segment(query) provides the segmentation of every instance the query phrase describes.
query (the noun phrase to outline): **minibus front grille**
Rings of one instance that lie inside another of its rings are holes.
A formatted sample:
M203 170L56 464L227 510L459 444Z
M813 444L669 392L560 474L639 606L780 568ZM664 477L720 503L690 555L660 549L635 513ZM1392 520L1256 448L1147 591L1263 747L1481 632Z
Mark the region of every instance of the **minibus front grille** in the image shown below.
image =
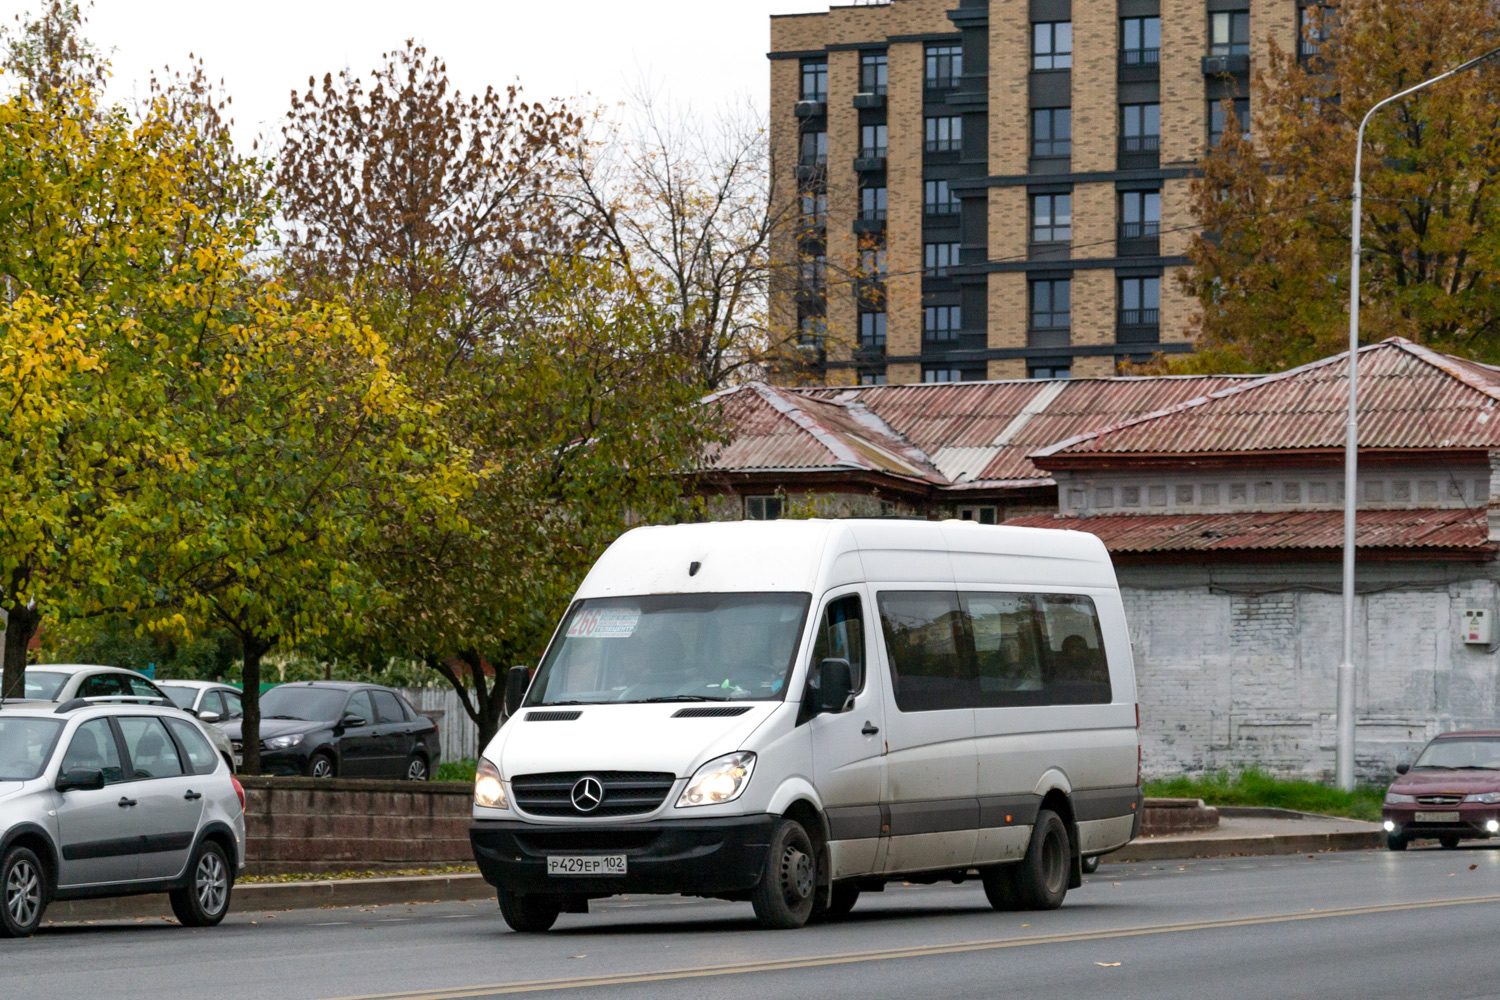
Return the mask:
M750 711L750 706L727 706L723 707L694 707L679 709L671 718L712 718L735 717Z
M521 775L512 779L511 784L517 808L523 812L540 816L614 817L652 812L662 804L677 779L670 772L578 771ZM573 788L584 777L595 777L603 787L603 798L597 808L585 811L577 808L573 801Z

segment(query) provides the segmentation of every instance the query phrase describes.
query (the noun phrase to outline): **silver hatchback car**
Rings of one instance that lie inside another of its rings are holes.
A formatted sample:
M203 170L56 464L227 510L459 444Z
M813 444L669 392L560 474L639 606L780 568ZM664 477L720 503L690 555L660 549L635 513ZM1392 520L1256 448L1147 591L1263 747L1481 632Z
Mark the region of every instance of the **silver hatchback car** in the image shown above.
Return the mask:
M181 924L212 927L228 913L234 877L244 866L244 792L198 721L179 709L135 704L92 704L76 700L62 704L0 704L0 936L25 936L37 930L49 901L166 892Z

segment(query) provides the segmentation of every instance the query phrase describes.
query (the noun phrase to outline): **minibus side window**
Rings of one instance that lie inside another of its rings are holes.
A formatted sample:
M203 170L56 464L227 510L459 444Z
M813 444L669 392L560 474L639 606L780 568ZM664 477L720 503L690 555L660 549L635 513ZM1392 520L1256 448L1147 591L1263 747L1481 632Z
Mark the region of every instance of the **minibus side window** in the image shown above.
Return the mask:
M1041 650L1042 668L1048 705L1110 703L1112 693L1105 650L1095 605L1091 598L1079 595L1039 595L1040 621L1043 632Z
M950 592L882 592L878 596L883 635L891 662L895 699L899 711L908 712L969 708L974 704L973 656L957 594Z
M1010 593L962 594L962 601L973 637L977 672L978 692L976 707L994 707L1041 704L1045 703L1041 629L1034 595Z
M863 606L859 595L851 594L833 600L828 604L820 621L813 648L811 664L814 669L824 658L844 658L851 666L852 691L858 693L863 690L865 671Z

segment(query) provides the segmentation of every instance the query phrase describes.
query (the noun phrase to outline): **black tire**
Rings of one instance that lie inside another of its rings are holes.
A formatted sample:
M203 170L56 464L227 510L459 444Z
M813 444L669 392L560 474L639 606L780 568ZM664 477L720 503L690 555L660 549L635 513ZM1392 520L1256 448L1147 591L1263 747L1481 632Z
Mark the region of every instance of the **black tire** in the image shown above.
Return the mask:
M429 771L427 759L421 754L413 754L408 760L404 776L405 780L424 781L429 780Z
M1409 838L1403 834L1396 834L1392 833L1387 835L1387 846L1390 851L1405 851L1409 844Z
M986 896L993 909L1004 912L1021 909L1017 886L1017 876L1020 865L1009 864L986 868L982 872L982 882Z
M760 881L752 892L751 900L760 926L769 929L795 929L806 925L812 913L818 881L816 855L810 838L800 823L789 818L778 822L773 830L765 864Z
M812 919L821 922L831 922L844 919L853 909L860 895L860 888L856 884L845 882L832 884L826 906L815 912Z
M1081 859L1081 869L1083 874L1092 874L1097 872L1100 863L1100 859L1097 855L1092 857L1085 857Z
M1443 849L1451 850L1455 849L1459 846L1460 840L1459 835L1443 835L1439 837L1439 843Z
M1051 910L1061 906L1068 888L1071 859L1071 846L1066 828L1059 816L1050 810L1042 809L1038 813L1026 855L1020 863L1014 866L1014 885L1018 907L1027 910Z
M337 776L337 767L333 758L325 752L320 751L310 756L307 768L308 777L321 778L332 778Z
M189 883L185 888L173 890L168 894L173 913L184 927L209 927L218 925L228 913L233 883L233 873L222 847L214 841L204 839L192 854L188 868Z
M558 896L535 894L517 894L502 888L497 890L500 911L505 921L517 933L541 933L551 929L561 912L562 900Z
M50 891L46 869L35 852L25 846L16 846L7 851L0 861L0 937L26 937L34 933L40 925L50 898Z

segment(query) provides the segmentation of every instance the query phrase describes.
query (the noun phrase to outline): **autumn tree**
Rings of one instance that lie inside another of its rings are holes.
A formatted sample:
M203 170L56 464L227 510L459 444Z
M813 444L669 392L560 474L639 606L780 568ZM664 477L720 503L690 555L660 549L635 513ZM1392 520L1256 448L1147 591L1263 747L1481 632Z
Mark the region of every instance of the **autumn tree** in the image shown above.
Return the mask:
M1202 304L1195 331L1199 353L1173 362L1174 371L1279 370L1343 350L1347 342L1351 208L1355 136L1362 117L1374 103L1500 44L1500 7L1463 0L1346 0L1334 8L1312 8L1304 55L1272 45L1268 68L1253 81L1253 138L1245 141L1232 121L1221 144L1204 159L1202 176L1193 183L1193 207L1203 231L1192 240L1182 286ZM1366 129L1361 334L1368 341L1399 335L1440 350L1491 362L1500 357L1500 73L1485 68L1443 82L1380 110Z
M421 659L451 683L486 742L500 723L505 667L535 660L587 565L631 517L658 517L678 500L676 472L688 466L701 442L693 379L667 341L671 323L598 248L558 194L571 180L570 161L579 154L579 120L562 105L525 102L518 88L467 96L452 90L442 62L411 44L389 55L367 83L350 73L326 77L294 97L276 177L287 209L287 278L303 295L342 298L363 311L391 345L391 364L425 404L439 406L445 433L466 450L477 489L462 505L463 525L447 531L421 518L387 524L369 556L387 568L396 598L373 611L375 627L344 637L345 647Z

